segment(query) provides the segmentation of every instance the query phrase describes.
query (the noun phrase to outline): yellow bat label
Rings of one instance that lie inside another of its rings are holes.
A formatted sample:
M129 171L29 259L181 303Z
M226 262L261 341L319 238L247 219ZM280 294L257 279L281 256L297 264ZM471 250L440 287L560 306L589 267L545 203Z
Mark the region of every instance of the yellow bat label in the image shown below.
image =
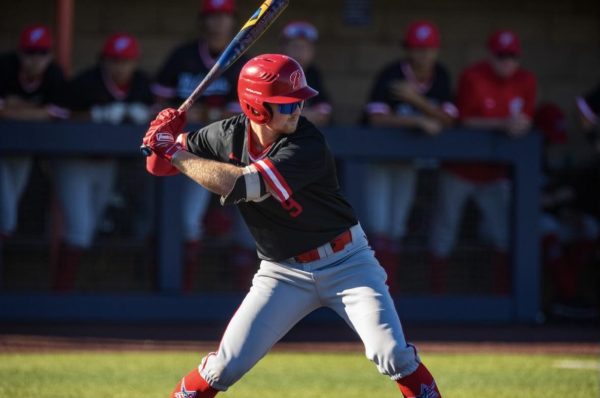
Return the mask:
M256 23L260 18L267 10L270 7L273 0L266 0L256 11L250 18L242 28L241 30L243 30L252 26L256 24Z

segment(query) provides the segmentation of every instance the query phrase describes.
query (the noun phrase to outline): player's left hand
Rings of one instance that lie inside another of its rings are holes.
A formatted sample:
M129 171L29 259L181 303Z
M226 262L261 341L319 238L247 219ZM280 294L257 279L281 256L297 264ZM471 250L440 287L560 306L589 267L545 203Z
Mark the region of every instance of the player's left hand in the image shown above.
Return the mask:
M151 123L143 140L143 144L148 147L158 156L171 162L174 155L178 152L185 149L180 143L176 142L176 138L182 131L186 121L185 113L172 108L168 108L161 111Z

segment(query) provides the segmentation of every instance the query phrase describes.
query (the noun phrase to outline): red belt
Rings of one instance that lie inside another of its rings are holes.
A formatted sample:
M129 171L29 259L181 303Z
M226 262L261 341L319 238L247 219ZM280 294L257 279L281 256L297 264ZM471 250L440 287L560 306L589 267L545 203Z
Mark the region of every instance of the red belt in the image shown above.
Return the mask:
M333 239L328 243L334 253L338 252L344 249L346 245L352 242L352 235L350 230L347 230ZM305 263L315 261L321 259L318 249L315 248L294 257L295 260L300 263Z

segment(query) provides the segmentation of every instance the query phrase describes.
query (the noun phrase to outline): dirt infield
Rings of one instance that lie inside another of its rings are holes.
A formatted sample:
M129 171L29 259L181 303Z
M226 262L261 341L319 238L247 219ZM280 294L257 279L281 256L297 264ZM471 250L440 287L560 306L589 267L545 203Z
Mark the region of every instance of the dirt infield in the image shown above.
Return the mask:
M202 326L194 325L182 328L171 325L122 325L64 324L58 325L18 324L0 325L0 353L31 353L75 351L165 351L182 350L202 353L216 349L223 325ZM581 355L600 355L600 333L597 325L565 325L543 326L511 325L440 325L410 326L405 328L407 336L418 345L422 353L515 353ZM363 352L363 347L353 333L340 325L305 325L294 330L273 348L277 351L332 352ZM325 336L335 336L336 341L332 341Z
M218 341L181 341L133 340L97 338L2 335L0 339L0 353L38 353L80 351L188 351L203 353L214 350L218 345ZM417 345L423 353L505 353L549 354L580 355L600 355L600 344L594 343L553 343L549 342L537 343L461 342L438 342L416 341ZM274 351L292 352L353 352L360 353L363 349L359 342L280 342L274 347Z

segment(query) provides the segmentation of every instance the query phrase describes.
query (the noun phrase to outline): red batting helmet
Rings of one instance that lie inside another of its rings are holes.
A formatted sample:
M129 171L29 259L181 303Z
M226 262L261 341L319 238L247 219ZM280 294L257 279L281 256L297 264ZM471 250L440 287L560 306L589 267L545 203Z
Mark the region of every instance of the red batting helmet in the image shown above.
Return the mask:
M238 82L238 97L243 112L252 120L260 124L266 124L271 120L272 114L264 103L287 104L301 101L315 96L319 93L307 85L305 74L297 61L285 55L277 54L264 54L253 58L247 62L241 70Z

